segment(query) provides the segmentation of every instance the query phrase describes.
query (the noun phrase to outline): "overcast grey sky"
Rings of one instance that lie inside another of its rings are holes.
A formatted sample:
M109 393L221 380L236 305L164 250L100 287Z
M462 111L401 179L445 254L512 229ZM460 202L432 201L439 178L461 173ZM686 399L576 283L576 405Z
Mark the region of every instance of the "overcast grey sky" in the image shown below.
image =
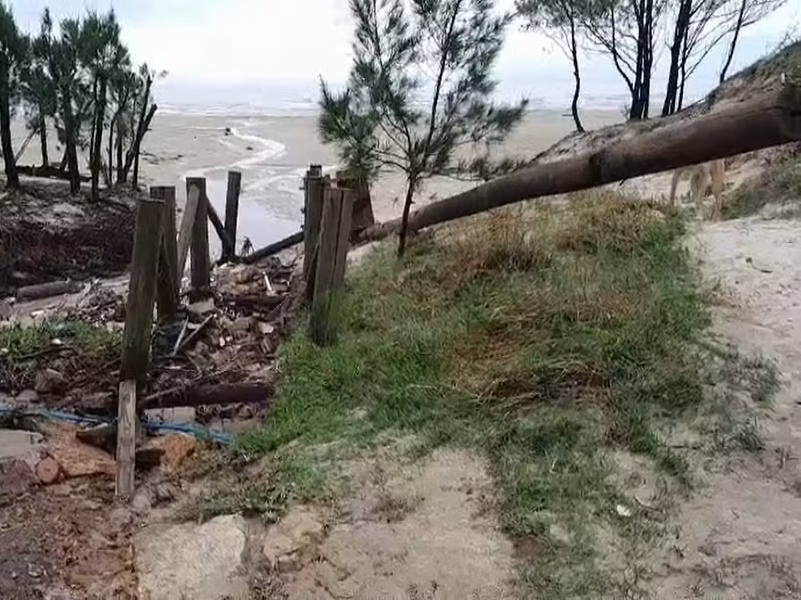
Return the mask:
M313 89L320 74L332 81L345 81L349 67L352 28L346 0L50 0L9 0L18 21L26 29L36 29L42 10L49 4L55 18L80 15L87 9L107 10L113 5L123 28L124 38L137 62L146 61L154 68L169 71L168 85L195 84L280 84ZM508 88L526 93L550 85L568 84L571 76L567 63L544 36L521 31L516 24L508 33L506 45L497 65L497 76ZM791 24L798 21L801 3L790 0L782 9L746 32L737 55L735 68L748 64L775 45ZM587 91L610 80L620 85L611 64L604 57L586 56L583 62ZM713 80L720 63L719 57L711 57L697 79L705 86ZM501 6L511 6L514 0L500 0Z

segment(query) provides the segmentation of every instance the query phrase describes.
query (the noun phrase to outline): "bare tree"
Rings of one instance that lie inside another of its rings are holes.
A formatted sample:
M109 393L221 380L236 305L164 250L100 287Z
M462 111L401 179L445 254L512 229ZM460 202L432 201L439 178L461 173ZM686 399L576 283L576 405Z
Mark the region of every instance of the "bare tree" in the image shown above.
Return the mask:
M729 25L721 39L728 37L728 49L719 77L720 84L724 82L733 59L741 31L764 18L785 4L788 0L734 0L735 10L730 10L728 21Z
M578 52L582 26L590 6L586 0L516 0L516 6L518 13L525 21L525 26L530 29L542 31L554 41L571 63L574 79L574 91L571 106L571 112L577 131L583 132L584 128L581 122L578 110L578 104L581 88L581 81Z
M593 45L603 53L610 56L616 69L625 82L630 94L630 104L628 113L629 119L646 119L649 115L652 77L658 57L656 41L658 37L667 0L594 0L589 6L584 17L584 29Z

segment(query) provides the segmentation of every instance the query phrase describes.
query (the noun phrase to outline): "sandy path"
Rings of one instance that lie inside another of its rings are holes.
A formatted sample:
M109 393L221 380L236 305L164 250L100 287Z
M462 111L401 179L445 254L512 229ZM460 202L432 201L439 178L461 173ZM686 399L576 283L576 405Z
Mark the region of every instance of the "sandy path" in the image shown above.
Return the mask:
M801 442L801 413L798 407L801 388L801 221L765 221L756 218L699 225L690 241L705 277L720 284L721 291L731 302L714 310L714 331L735 343L743 355L761 355L776 362L784 383L771 409L761 416L759 425L767 445L759 460L745 460L729 471L708 473L705 487L682 506L680 517L682 557L671 559L659 589L669 598L769 599L770 598L801 598L801 467L799 449Z

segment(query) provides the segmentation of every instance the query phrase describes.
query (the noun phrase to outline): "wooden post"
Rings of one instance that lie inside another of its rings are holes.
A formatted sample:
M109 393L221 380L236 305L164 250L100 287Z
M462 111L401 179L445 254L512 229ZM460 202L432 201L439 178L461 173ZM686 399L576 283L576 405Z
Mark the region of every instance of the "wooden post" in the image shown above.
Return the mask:
M124 380L119 383L116 462L117 467L115 493L118 498L132 499L135 487L135 465L136 423L137 419L136 412L137 386L136 380Z
M330 180L321 176L321 167L312 164L306 175L304 189L305 218L304 223L304 255L303 272L306 285L306 300L311 299L313 295L316 269L316 260L323 210L325 188L330 186Z
M190 187L187 181L187 199L181 223L179 237L178 236L177 268L179 286L183 277L190 244L200 196L200 189L194 185Z
M333 279L332 288L336 290L340 289L344 283L347 261L347 257L350 246L350 236L353 217L354 207L357 197L357 190L347 189L341 189L342 197L338 229L337 247L335 253L335 259L333 271Z
M163 231L159 263L159 276L157 286L157 305L159 319L166 319L174 317L177 313L180 288L180 278L178 272L178 255L176 233L176 190L174 186L155 186L150 189L151 198L164 201Z
M236 241L238 218L239 199L241 190L241 182L242 176L241 172L235 171L228 171L225 217L225 231L228 237L229 247L223 247L222 257L223 261L234 259L236 252L235 246Z
M310 335L313 342L319 345L327 345L334 342L336 337L335 319L333 313L333 304L332 300L337 243L339 235L339 224L342 207L343 190L326 186L323 207L319 240L317 247L317 259L312 307L310 319Z
M151 333L162 232L164 209L164 203L153 199L140 199L137 206L136 225L126 312L126 321L123 334L120 376L122 381L134 380L141 385L145 380L149 357Z
M211 268L208 239L208 200L205 178L187 178L187 187L196 186L199 190L199 199L192 231L190 268L191 274L191 285L193 290L200 293L207 292L210 287L210 272Z

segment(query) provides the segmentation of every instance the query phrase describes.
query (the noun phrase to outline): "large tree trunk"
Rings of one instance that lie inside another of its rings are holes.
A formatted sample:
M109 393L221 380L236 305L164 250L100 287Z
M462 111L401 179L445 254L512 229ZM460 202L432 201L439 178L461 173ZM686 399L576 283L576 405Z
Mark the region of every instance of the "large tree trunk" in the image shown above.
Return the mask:
M556 162L537 165L497 179L465 192L420 208L408 216L408 230L412 231L479 213L505 205L539 197L572 192L643 175L665 171L791 142L801 139L801 124L796 117L801 111L801 87L787 85L783 89L718 112L663 126L637 136L610 143L596 151ZM379 240L401 229L403 218L394 220L365 229L357 241Z
M107 83L105 78L101 78L97 95L95 109L96 113L94 121L94 135L93 146L94 152L91 153L91 196L93 201L99 201L99 179L101 166L102 144L102 137L106 105L106 101Z
M7 187L14 189L20 188L19 177L16 166L15 156L12 143L10 127L10 108L5 90L0 92L0 145L4 160Z

